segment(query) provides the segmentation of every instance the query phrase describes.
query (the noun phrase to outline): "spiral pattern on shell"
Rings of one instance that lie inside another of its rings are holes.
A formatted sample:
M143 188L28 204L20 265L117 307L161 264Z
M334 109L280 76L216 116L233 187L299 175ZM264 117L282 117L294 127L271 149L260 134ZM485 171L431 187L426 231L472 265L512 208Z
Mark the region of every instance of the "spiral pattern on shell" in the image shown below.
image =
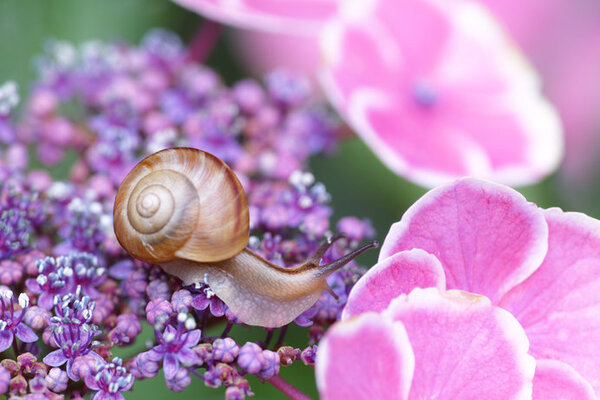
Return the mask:
M194 148L173 148L158 152L146 158L133 168L122 183L117 193L114 209L114 228L118 241L132 256L146 262L155 263L167 262L178 258L201 262L212 262L224 260L232 257L244 249L248 241L249 223L247 199L241 184L228 166L212 154Z

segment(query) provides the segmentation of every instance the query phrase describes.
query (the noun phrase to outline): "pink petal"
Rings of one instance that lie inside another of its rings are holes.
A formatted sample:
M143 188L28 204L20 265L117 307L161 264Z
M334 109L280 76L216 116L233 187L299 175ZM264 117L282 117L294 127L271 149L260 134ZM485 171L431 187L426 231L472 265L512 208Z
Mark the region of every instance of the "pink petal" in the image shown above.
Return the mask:
M217 20L222 23L229 24L239 27L268 31L309 35L315 35L325 20L336 12L339 0L237 0L233 1L219 0L173 0L181 5L203 15L208 18Z
M536 369L533 384L533 400L560 400L565 399L592 400L596 399L592 386L571 367L567 364L563 363L559 361L538 359L536 362Z
M484 9L473 2L444 2L405 0L383 0L378 2L347 2L339 13L324 28L320 42L327 64L322 75L327 94L357 132L391 170L419 184L431 186L465 175L478 176L513 184L535 182L556 168L562 156L562 130L556 112L540 94L540 85L533 71L523 60L507 37Z
M374 266L355 284L350 293L342 315L344 320L367 311L380 312L387 308L390 302L401 294L406 294L416 287L437 287L443 290L446 285L443 269L436 257L420 249L414 249L410 251L403 251L381 261Z
M444 268L448 289L454 288L485 295L495 302L510 289L530 276L540 265L547 251L547 226L542 212L534 204L528 203L522 195L506 186L470 178L466 178L431 190L407 210L400 222L393 224L382 246L379 259L384 259L398 252L415 248L420 248L436 256Z
M600 340L600 315L598 311L600 306L600 221L578 213L565 213L558 209L544 211L549 226L548 253L541 266L533 275L502 298L499 305L512 313L522 324L531 342L531 352L535 357L559 360L568 364L592 384L596 391L600 391Z
M404 324L415 355L415 370L409 399L487 399L531 399L532 383L535 367L535 360L528 353L528 341L524 331L515 318L506 311L492 305L488 298L461 291L440 292L438 288L416 289L408 295L402 295L393 301L383 314Z
M326 400L364 400L378 399L383 400L402 400L407 398L414 367L414 359L411 347L402 324L393 322L377 314L366 313L348 321L338 323L331 327L320 343L316 360L316 379L321 399Z

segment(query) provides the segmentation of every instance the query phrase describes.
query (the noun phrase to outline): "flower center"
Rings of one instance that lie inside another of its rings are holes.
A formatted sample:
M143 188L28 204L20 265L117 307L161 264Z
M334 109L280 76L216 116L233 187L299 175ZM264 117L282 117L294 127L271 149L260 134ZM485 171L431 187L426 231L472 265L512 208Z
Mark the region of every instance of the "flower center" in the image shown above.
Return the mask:
M436 92L432 84L426 80L420 78L415 84L413 88L413 97L416 103L423 108L431 108L437 103L438 97Z

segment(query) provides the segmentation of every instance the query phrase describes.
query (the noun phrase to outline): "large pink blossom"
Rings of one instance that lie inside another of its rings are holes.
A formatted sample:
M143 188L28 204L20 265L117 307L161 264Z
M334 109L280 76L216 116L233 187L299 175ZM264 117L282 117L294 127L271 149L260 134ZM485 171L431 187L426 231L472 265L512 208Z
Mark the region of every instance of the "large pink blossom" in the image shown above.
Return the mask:
M479 3L466 1L408 0L345 1L342 8L326 25L322 35L322 47L326 63L323 73L325 88L333 102L361 137L392 170L419 184L433 185L467 175L483 177L510 184L523 184L537 181L555 169L562 156L562 130L557 114L540 93L540 84L536 75L489 13Z
M348 321L365 312L387 314L399 295L402 299L416 287L435 287L427 290L459 290L487 297L493 306L501 308L513 316L525 332L530 345L529 352L536 360L536 371L533 383L533 399L594 399L600 389L600 313L600 222L583 214L566 212L556 208L544 210L529 202L516 191L498 184L467 178L432 190L415 203L390 230L383 244L378 263L359 281L350 294L342 318ZM434 357L420 361L429 365L438 359ZM439 323L448 322L440 317Z

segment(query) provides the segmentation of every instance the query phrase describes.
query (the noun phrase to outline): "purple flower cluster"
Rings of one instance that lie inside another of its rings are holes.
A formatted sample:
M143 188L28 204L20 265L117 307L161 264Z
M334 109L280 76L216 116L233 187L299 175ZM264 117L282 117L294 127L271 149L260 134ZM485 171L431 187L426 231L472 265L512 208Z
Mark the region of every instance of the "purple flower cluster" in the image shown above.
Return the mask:
M55 314L50 321L49 330L51 334L50 343L59 348L45 356L43 362L52 367L58 367L67 362L66 372L71 380L78 381L80 377L73 368L75 359L88 355L101 363L105 360L92 349L98 345L93 338L101 333L98 327L91 323L95 303L87 296L82 295L80 286L73 293L69 293L61 298L58 294L55 298Z
M251 224L249 247L283 268L303 262L332 233L330 195L308 170L308 157L332 151L341 135L341 125L332 112L316 100L307 79L279 69L266 76L263 83L248 78L226 87L216 72L191 60L185 47L175 35L160 30L150 32L139 46L93 42L77 47L58 41L48 42L45 54L36 59L39 74L19 120L12 113L17 93L12 85L0 86L0 220L0 286L0 321L0 392L13 396L80 397L93 393L93 399L121 399L137 380L156 377L162 368L168 389L182 392L195 377L211 387L224 387L226 399L242 399L252 394L247 377L254 374L264 381L275 378L281 368L297 360L309 364L314 361L314 347L302 349L284 346L285 326L275 344L270 342L274 331L269 329L265 342L235 341L230 332L239 321L206 282L185 288L158 266L132 259L120 246L112 230L112 208L117 187L130 168L148 154L171 146L193 146L211 152L228 163L242 182L249 201ZM335 296L325 292L317 304L297 319L298 325L311 326L306 345L314 345L325 328L337 319L350 289L364 270L353 261L328 278ZM340 221L336 229L349 239L335 241L323 258L323 264L340 257L374 234L369 222L349 217ZM113 357L113 349L134 344L145 323L154 327L154 339L147 350L123 360ZM29 170L29 150L37 152L37 161L47 166L60 165L70 173L61 180L53 180L47 170ZM206 333L209 326L223 324L221 337L209 337ZM16 301L12 292L24 292Z

